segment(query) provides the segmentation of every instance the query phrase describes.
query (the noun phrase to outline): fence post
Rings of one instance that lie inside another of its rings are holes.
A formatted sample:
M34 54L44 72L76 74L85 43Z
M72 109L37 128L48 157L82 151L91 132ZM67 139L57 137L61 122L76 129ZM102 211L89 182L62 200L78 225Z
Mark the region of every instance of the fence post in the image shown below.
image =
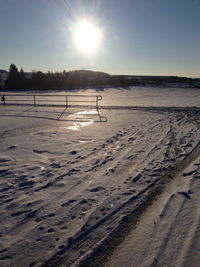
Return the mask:
M66 109L68 105L68 99L66 94Z
M1 96L1 100L3 103L4 106L6 104L5 100L5 96L3 96L5 95Z
M34 108L36 106L35 95L34 96Z
M96 96L96 106L97 112L99 112L98 103L98 96Z

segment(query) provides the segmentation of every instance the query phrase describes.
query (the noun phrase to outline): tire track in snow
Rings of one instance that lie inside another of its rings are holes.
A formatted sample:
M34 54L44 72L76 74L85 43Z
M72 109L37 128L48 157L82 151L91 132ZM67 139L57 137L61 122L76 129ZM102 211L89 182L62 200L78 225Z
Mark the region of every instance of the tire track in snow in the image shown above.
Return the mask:
M96 249L91 252L80 261L76 261L79 266L111 266L108 260L108 265L104 265L106 258L112 256L108 252L112 253L118 244L119 245L130 232L135 225L137 225L138 220L144 211L148 212L148 207L151 207L151 205L154 205L154 200L158 202L159 196L162 197L162 193L165 188L170 185L169 181L175 181L180 174L192 164L193 164L200 154L200 143L199 141L192 151L185 157L183 161L178 163L176 168L170 173L174 178L173 180L169 177L167 177L153 188L140 204L138 211L138 207L134 208L128 216L127 214L127 218L125 221L121 221L121 223L115 231L111 233L106 239L99 243L99 245ZM189 200L185 199L184 198L182 206ZM156 265L155 258L153 261L152 266L156 266ZM196 216L196 222L199 222L199 215ZM181 213L181 207L177 212ZM195 231L197 229L193 230L191 227L191 231ZM151 258L150 260L149 265L151 262ZM173 199L173 197L169 200Z

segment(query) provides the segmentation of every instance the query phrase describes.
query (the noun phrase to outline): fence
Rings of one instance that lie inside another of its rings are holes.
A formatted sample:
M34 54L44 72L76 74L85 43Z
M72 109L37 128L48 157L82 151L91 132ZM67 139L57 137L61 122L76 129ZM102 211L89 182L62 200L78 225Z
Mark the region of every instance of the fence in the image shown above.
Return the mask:
M63 106L67 108L68 107L78 107L80 106L95 107L98 112L99 107L99 103L102 99L102 95L60 95L40 94L34 95L30 94L0 94L1 100L1 104L6 105L17 105L38 106Z

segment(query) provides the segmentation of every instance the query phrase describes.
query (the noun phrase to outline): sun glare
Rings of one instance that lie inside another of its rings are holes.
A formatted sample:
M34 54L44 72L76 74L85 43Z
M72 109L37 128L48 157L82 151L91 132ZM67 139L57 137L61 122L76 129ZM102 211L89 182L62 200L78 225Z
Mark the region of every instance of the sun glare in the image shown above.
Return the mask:
M74 32L74 43L76 48L81 52L89 54L95 53L98 47L99 47L102 36L102 33L100 29L95 25L91 22L89 22L85 20L81 21L79 21L76 26Z

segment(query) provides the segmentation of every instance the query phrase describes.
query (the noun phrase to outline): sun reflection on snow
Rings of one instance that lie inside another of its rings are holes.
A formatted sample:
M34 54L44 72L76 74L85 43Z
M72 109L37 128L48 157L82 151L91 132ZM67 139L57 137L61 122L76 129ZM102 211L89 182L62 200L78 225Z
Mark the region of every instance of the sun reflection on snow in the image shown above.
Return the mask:
M77 112L73 114L72 113L69 117L70 120L74 120L73 125L62 127L60 128L64 129L76 131L78 131L83 127L89 126L93 124L95 121L95 120L89 117L89 118L84 116L87 115L97 115L98 117L98 112L93 110L89 111L83 111ZM88 120L86 121L75 121L77 120Z
M93 124L95 122L91 120L92 121L84 122L74 122L74 125L66 127L61 127L69 130L78 131L82 128L80 127L83 127L88 126Z

